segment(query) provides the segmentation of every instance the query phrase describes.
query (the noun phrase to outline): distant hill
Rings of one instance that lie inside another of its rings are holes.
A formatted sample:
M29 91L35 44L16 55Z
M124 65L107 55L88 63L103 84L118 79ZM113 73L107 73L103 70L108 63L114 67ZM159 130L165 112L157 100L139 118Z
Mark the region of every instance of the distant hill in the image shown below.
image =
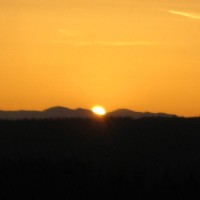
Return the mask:
M135 118L139 119L137 118L153 117L166 117L164 118L173 117L178 117L175 115L163 113L158 113L142 112L136 112L131 110L125 109L119 109L112 112L108 113L107 112L107 116L116 117L128 117Z
M76 109L75 110L63 107L59 107L59 106L57 107L53 107L43 111L42 114L44 118L53 118L51 117L56 118L77 118L75 117L81 118L90 117L94 117L94 115L92 111L85 109L80 108Z
M57 118L91 118L95 117L94 113L90 110L85 109L81 108L75 109L71 109L63 107L57 106L58 107L53 107L45 110L43 111L26 111L22 110L18 111L0 111L0 119L9 119L13 120L24 119L36 119ZM137 112L131 110L125 109L119 109L112 112L107 113L106 116L111 117L129 117L137 119L139 118L152 117L166 117L164 118L178 117L175 115L167 114L163 113Z

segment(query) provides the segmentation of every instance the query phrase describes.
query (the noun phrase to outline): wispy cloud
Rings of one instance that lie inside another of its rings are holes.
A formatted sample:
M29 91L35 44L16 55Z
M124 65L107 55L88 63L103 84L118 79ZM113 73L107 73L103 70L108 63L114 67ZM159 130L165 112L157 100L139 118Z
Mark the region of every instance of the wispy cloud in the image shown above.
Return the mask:
M80 34L76 31L74 30L69 30L61 28L61 29L58 30L59 33L66 36L76 36Z
M168 14L169 13L173 14L178 15L192 19L199 20L200 20L200 14L195 13L185 12L173 10L168 10Z
M89 41L73 41L69 40L71 41L61 40L51 40L51 43L58 44L62 44L78 46L109 46L123 47L128 46L143 46L155 44L153 42L143 41L105 41L101 40Z
M91 45L106 46L135 46L148 45L152 44L151 42L143 41L104 41L98 40L100 41L89 41L77 42L73 42L74 45L80 46Z

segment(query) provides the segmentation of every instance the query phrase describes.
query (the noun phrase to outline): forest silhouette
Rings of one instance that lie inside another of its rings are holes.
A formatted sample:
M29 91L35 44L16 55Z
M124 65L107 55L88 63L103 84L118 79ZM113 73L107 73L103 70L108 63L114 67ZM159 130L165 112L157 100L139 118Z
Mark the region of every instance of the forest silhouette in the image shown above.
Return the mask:
M57 198L61 195L64 199L108 197L109 198L119 197L123 198L128 195L137 199L143 199L150 196L166 199L172 196L178 199L189 198L199 193L200 179L200 118L146 118L138 119L114 117L107 117L103 118L87 118L22 120L0 120L0 163L1 179L0 177L1 191L0 196L10 199L14 198L19 195L23 198L34 199L52 197Z

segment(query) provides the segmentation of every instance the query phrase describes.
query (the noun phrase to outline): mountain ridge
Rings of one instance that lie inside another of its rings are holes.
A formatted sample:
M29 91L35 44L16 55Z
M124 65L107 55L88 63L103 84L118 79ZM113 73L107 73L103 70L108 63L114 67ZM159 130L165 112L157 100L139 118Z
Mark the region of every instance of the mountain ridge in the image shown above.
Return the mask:
M25 110L10 111L0 110L0 119L3 120L12 119L10 120L27 119L38 119L59 118L92 118L96 116L91 110L86 109L82 108L72 109L66 107L58 106L54 106L56 107L51 107L44 110L43 111ZM128 117L136 119L150 117L163 117L168 118L177 117L176 115L164 113L160 113L142 112L137 112L129 109L121 108L123 109L118 109L111 112L109 112L104 116L109 117Z

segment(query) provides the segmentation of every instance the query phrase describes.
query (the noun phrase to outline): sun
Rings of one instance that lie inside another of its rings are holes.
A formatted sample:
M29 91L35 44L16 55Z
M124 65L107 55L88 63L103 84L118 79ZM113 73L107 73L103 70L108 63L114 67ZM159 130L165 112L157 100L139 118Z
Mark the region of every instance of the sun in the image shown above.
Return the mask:
M102 116L106 114L106 111L104 107L100 106L94 106L92 109L93 113L95 113L97 115Z

